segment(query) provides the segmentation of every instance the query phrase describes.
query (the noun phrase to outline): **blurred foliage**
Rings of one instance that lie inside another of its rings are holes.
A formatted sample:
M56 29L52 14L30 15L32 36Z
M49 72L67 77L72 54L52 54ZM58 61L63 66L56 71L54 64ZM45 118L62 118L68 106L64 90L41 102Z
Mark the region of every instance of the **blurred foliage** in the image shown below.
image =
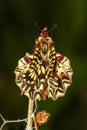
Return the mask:
M15 84L14 70L17 65L17 61L24 56L26 52L32 53L33 51L35 38L41 33L34 27L34 22L37 22L41 29L46 26L50 29L55 23L59 26L51 32L52 38L53 36L55 46L57 51L69 57L74 72L73 79L73 83L67 91L66 95L62 98L60 98L56 101L48 99L47 101L40 101L38 104L40 110L44 109L51 113L50 120L44 125L39 127L42 130L54 130L55 127L58 130L71 130L76 129L83 130L87 130L87 84L86 80L87 74L87 68L86 70L87 64L87 13L86 0L42 0L4 0L0 2L0 113L7 119L12 119L25 118L27 115L27 111L28 99L24 96L20 96L20 92L19 88ZM23 130L25 125L20 123L19 124L15 123L16 124L10 124L5 126L4 130ZM0 124L2 123L0 119Z

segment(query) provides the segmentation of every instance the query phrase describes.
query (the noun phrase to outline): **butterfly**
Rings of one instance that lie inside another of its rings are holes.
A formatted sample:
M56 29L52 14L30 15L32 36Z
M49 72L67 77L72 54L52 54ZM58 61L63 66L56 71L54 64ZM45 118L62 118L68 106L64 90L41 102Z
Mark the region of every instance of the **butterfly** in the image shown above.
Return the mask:
M20 89L21 90L21 94L23 94L29 98L30 98L33 100L39 100L49 98L53 98L51 99L55 100L59 97L64 96L68 87L70 86L72 82L72 78L73 72L72 68L71 68L69 59L65 56L64 56L57 52L54 46L54 43L48 32L47 27L45 27L40 34L40 36L36 39L35 44L34 50L32 54L26 53L25 56L18 61L18 65L15 70L14 72L15 74L15 81L17 85Z

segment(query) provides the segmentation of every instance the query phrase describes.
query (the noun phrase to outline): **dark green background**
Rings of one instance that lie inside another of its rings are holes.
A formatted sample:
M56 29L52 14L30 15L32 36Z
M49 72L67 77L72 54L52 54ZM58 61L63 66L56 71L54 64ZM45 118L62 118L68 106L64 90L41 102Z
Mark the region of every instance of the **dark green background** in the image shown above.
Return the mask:
M74 72L73 79L73 84L69 88L65 96L55 101L49 99L46 101L40 101L38 104L38 110L44 109L49 112L51 116L48 122L44 125L39 128L41 130L87 130L87 68L86 70L87 64L87 9L87 5L86 0L29 0L1 0L0 3L0 112L4 117L4 118L9 120L12 119L19 119L26 118L27 114L28 99L24 96L20 96L20 92L19 88L15 84L14 70L17 65L18 60L25 55L26 52L32 53L34 46L34 40L38 37L40 32L34 25L36 21L41 28L42 29L45 25L50 29L55 23L59 26L51 32L52 37L57 51L61 53L69 58ZM4 126L4 130L24 130L25 123L15 123ZM0 119L0 124L2 123Z

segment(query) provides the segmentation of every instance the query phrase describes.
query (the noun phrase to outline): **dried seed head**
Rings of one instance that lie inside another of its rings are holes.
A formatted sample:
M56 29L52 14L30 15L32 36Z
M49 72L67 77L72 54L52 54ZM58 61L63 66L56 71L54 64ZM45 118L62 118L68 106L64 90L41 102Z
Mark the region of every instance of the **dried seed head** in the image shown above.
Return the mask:
M44 110L41 111L36 113L35 120L37 125L41 125L47 122L49 118L50 114Z

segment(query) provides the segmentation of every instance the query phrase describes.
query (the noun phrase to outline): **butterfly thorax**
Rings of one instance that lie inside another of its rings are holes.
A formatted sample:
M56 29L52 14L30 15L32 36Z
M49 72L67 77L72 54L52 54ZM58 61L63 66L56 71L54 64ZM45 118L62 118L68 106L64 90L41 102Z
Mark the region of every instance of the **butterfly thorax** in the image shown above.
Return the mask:
M48 33L45 27L42 32L38 38L37 40L36 38L36 45L35 52L37 49L40 53L42 61L43 60L48 60L50 56L50 53L52 49L53 45L53 41L51 37L49 37Z

